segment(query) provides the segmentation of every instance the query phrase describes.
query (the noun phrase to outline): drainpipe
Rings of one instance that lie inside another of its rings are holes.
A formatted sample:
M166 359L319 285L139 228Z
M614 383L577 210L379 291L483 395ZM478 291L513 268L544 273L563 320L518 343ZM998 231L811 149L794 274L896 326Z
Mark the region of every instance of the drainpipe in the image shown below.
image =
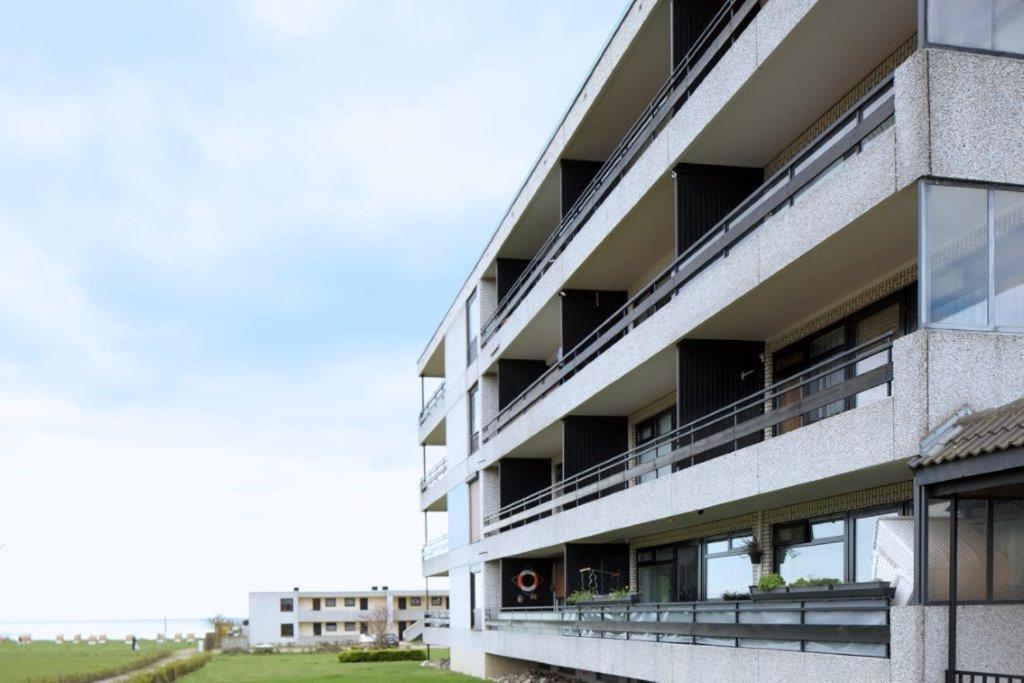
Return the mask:
M957 608L957 574L958 564L957 560L958 530L958 494L951 495L950 512L950 556L948 626L948 645L947 682L952 683L955 679L956 664Z
M426 601L424 613L423 626L424 632L422 637L426 645L427 653L427 660L430 661L430 645L426 642L425 635L425 630L427 627L427 620L426 615L429 614L432 608L431 604L429 586L429 576L424 576L425 586L425 599ZM428 542L428 523L427 512L424 510L424 543ZM425 473L425 445L424 447L424 475Z

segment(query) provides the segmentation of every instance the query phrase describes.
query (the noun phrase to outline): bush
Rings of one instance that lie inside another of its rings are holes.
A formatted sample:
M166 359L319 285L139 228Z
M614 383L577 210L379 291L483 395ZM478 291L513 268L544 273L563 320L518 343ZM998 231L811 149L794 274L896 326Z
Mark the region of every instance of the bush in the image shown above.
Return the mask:
M587 590L576 590L569 594L566 600L567 604L573 605L582 602L592 600L597 596L594 592Z
M794 581L789 584L790 586L799 587L820 587L837 585L841 583L840 579L834 578L818 578L813 577L809 578L801 578Z
M31 679L35 683L89 683L119 676L151 665L172 655L171 650L159 650L136 658L122 665L81 673L66 674L36 679Z
M422 649L407 648L401 649L359 650L354 649L339 653L339 662L344 663L369 662L412 661L422 661L426 659L426 651Z
M188 674L201 668L207 664L213 656L209 653L202 653L171 662L151 671L138 673L128 679L128 683L167 683L178 680Z
M784 579L777 573L769 573L760 577L757 586L760 591L770 591L774 589L785 585Z

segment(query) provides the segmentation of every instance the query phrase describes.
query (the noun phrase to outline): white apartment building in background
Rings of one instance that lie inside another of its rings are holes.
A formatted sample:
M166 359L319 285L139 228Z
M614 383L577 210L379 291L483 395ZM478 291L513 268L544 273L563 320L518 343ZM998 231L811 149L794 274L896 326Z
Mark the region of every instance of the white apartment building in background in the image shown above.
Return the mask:
M387 614L388 632L405 641L406 630L432 610L447 610L447 591L403 590L394 590L384 586L366 591L301 591L297 588L284 592L249 592L248 635L250 646L273 645L308 646L323 642L356 642L370 634L369 622L379 614Z
M686 681L725 680L1024 681L1024 231L1024 0L633 0L421 355L417 370L427 389L418 423L424 463L419 499L425 515L424 576L449 579L451 610L426 618L425 642L451 647L452 668L481 677L538 666L599 680Z

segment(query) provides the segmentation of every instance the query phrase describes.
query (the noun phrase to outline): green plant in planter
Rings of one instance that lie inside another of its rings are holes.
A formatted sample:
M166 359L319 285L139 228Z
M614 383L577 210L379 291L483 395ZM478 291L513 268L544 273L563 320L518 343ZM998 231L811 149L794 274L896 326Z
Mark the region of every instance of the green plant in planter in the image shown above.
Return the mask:
M832 586L840 584L841 580L837 578L831 578L825 577L821 578L811 577L806 578L801 578L789 583L789 586L796 587L819 587Z
M583 602L595 599L595 593L588 590L576 590L569 594L566 599L567 604L574 605Z
M769 573L760 577L757 585L759 591L770 591L776 588L786 585L784 579L777 573Z
M624 599L628 598L632 594L628 586L622 586L610 592L610 596L617 599Z
M722 599L727 601L748 600L750 599L750 594L745 592L735 592L727 591L722 593Z

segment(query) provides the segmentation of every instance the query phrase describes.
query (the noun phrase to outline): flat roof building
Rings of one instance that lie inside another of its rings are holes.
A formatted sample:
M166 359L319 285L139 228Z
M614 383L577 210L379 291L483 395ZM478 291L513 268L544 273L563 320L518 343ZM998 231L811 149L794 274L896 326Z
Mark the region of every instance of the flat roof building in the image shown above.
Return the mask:
M1024 381L1024 2L1005 0L633 0L419 359L417 372L428 388L418 422L424 463L419 502L428 519L422 573L450 580L451 610L427 620L425 641L451 647L452 668L481 677L539 665L603 680L936 680L976 673L1024 675L1024 461L1020 459ZM445 536L428 533L435 517L446 517Z
M367 591L317 591L249 592L248 635L250 646L271 645L289 645L306 646L324 642L355 642L370 635L370 622L375 619L386 619L388 632L405 641L407 630L432 610L447 610L447 591L408 590L395 590L384 587Z

